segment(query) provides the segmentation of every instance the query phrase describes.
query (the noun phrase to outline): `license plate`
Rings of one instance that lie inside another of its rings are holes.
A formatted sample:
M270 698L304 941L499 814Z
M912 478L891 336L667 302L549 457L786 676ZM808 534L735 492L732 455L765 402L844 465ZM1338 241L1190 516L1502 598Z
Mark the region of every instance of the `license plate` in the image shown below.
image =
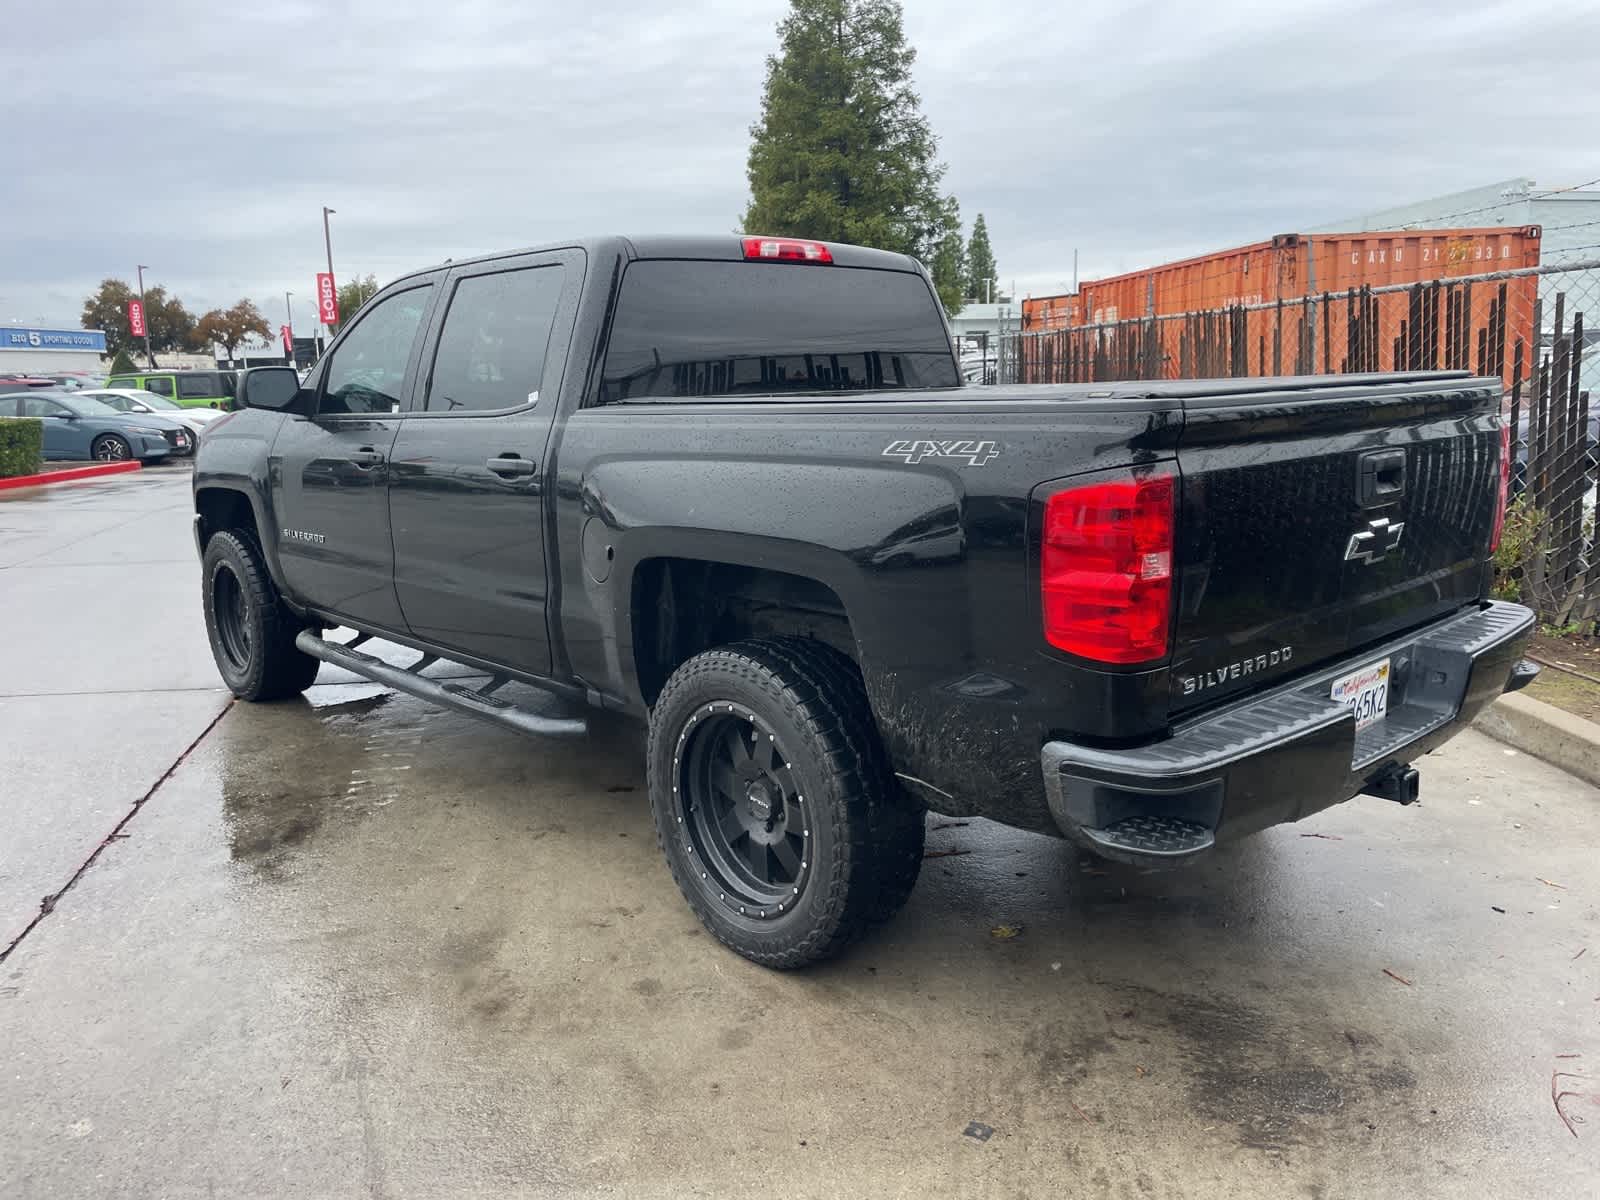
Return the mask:
M1354 714L1358 731L1382 721L1386 715L1390 668L1390 660L1386 658L1345 675L1334 681L1331 691L1331 698L1350 707Z

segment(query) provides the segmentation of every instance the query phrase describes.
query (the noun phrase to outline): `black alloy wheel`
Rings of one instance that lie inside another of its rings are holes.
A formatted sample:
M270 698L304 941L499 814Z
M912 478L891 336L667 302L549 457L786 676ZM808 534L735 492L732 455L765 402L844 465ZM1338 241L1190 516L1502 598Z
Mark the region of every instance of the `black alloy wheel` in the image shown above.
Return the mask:
M648 760L651 805L660 844L679 889L707 929L729 948L766 967L793 968L828 958L898 910L910 895L922 862L925 810L900 789L881 743L860 673L852 659L818 640L796 637L769 637L730 644L695 655L674 670L652 708Z
M125 439L115 434L104 434L94 440L91 449L92 458L98 461L123 461L132 458L131 446Z
M251 652L251 637L244 589L231 563L224 559L215 565L212 583L212 604L217 647L233 670L242 674L249 669Z
M674 760L677 789L692 851L701 860L708 886L731 911L761 919L779 916L800 894L810 867L808 848L811 832L803 794L784 748L748 708L729 702L704 704L683 728Z

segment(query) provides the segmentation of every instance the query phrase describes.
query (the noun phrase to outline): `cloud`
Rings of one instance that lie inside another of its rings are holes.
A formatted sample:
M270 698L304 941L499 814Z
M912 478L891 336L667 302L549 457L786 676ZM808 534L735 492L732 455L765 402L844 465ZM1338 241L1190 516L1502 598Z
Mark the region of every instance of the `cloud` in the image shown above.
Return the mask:
M59 0L30 9L26 37L0 45L0 74L10 101L0 178L5 248L0 264L0 319L70 321L101 277L131 278L137 262L197 311L250 295L275 315L292 289L307 321L314 273L322 266L321 205L332 205L336 271L389 277L444 259L593 232L733 230L746 201L744 159L782 0L705 0L692 6L609 0L576 4L354 0L233 7L183 0L140 6ZM1600 102L1600 81L1581 59L1600 33L1600 16L1553 4L1333 3L1095 4L1052 6L913 0L905 24L919 55L915 76L965 217L986 213L1005 282L1038 292L1061 290L1078 248L1084 278L1313 226L1351 214L1523 174L1554 184L1600 174L1575 128Z

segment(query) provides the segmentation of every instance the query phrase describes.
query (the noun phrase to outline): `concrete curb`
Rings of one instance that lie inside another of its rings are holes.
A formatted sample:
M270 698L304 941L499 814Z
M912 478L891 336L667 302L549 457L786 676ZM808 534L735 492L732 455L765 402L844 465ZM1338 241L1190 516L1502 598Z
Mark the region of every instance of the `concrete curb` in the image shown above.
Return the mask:
M1600 726L1548 704L1518 693L1502 696L1478 715L1473 725L1480 732L1558 767L1600 788Z
M28 487L44 486L142 470L142 463L130 460L44 472L37 474L0 478L0 490Z

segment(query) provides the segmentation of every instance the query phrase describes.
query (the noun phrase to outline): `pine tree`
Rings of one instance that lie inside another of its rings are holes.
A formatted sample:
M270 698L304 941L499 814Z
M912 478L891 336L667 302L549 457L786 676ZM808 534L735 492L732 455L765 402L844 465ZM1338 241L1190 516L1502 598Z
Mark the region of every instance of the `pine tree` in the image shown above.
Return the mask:
M929 268L935 287L948 314L954 318L962 308L967 284L967 248L961 235L957 214L954 225L935 246ZM953 198L949 203L953 212L959 214Z
M965 295L975 302L994 302L1000 300L997 269L984 216L980 212L975 219L966 253L966 274Z
M780 52L768 58L761 117L753 127L747 170L752 196L742 224L745 231L856 243L913 255L932 263L941 240L960 229L955 202L939 192L945 168L936 159L937 144L910 81L916 51L905 42L901 5L893 0L791 0L791 14L779 25ZM959 308L961 287L947 279L939 294L948 309Z

